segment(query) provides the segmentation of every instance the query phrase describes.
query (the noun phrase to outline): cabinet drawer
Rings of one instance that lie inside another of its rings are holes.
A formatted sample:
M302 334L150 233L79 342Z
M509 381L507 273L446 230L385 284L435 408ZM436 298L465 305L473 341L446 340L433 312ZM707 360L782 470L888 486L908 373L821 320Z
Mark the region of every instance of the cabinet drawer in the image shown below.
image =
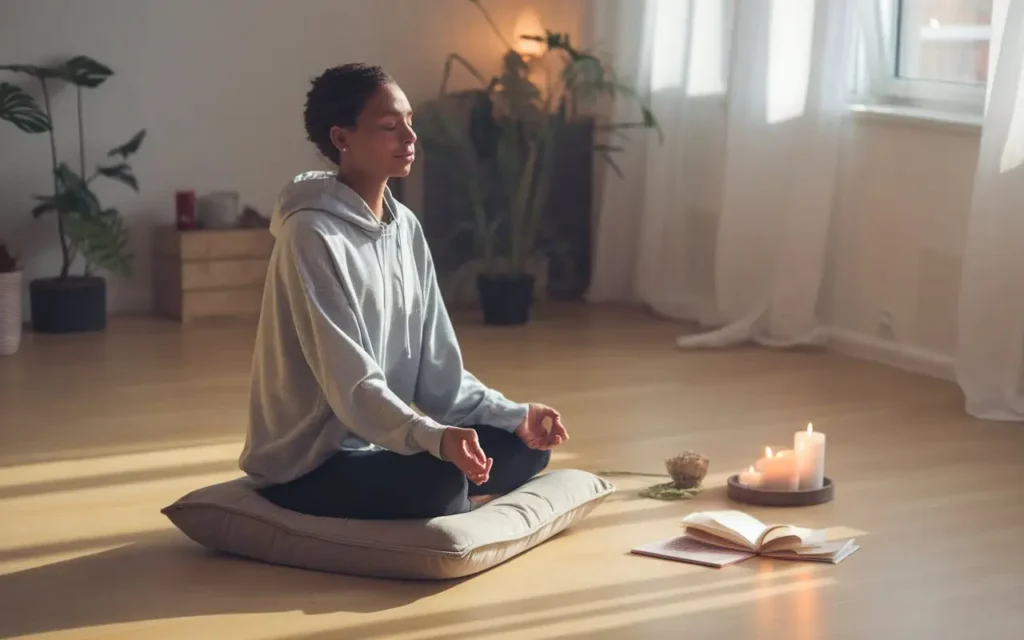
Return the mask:
M176 258L182 261L203 260L216 260L240 258L269 258L273 249L274 239L268 229L240 229L178 231L172 227L162 227L157 231L156 252L159 256Z
M212 290L208 291L188 291L182 293L181 319L186 322L204 318L227 317L259 317L263 293L262 288L248 288L244 289Z
M269 260L265 259L255 259L230 259L210 261L189 261L181 263L181 287L183 291L193 291L232 287L256 287L261 289L264 283Z

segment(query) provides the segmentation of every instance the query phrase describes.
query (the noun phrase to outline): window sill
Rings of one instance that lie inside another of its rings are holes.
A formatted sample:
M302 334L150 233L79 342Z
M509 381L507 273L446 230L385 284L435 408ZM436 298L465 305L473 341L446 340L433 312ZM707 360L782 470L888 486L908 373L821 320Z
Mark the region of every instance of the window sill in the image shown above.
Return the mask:
M970 113L911 106L861 103L851 105L850 109L855 118L870 122L895 123L976 135L980 134L983 120L981 115Z

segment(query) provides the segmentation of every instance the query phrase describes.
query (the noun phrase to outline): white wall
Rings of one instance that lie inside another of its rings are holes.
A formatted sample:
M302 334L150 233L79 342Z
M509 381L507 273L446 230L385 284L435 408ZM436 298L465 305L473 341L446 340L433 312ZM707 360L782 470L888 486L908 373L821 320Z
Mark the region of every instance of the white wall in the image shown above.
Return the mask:
M90 164L145 126L149 135L134 164L142 192L137 195L116 185L99 192L105 203L126 213L137 267L131 280L110 279L111 311L145 311L151 308L148 266L151 228L156 224L173 222L173 193L177 188L238 190L245 201L267 214L279 187L297 172L319 166L313 146L305 140L301 111L309 79L330 65L359 60L383 64L415 103L436 94L446 53L458 51L486 71L495 71L504 49L469 0L61 0L3 0L0 9L0 64L45 62L53 56L88 54L116 71L103 87L87 93L85 106L86 144ZM0 126L0 237L24 256L27 278L55 275L60 259L53 222L31 220L31 194L46 194L50 179L47 137L26 135L4 122ZM491 0L485 4L509 38L521 13L532 6L549 29L579 33L582 0ZM75 156L73 94L64 91L55 98L60 154L69 160Z
M823 308L826 321L835 329L833 343L838 349L941 376L949 377L956 346L957 306L961 262L980 135L978 128L875 116L851 115L844 129L839 188L829 254L830 263L823 294Z

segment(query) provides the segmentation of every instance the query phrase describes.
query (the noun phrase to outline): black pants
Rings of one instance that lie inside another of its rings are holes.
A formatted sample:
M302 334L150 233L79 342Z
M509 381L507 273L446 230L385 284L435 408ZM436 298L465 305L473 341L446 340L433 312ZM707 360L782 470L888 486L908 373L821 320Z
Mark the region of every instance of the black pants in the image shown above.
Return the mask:
M288 483L264 488L260 491L265 498L283 508L311 515L363 519L397 519L426 518L463 513L470 510L469 495L508 494L548 466L551 452L530 449L514 434L492 427L475 427L485 454L494 460L488 482L478 486L469 482L463 473L452 463L440 460L429 454L401 455L389 451L341 452L310 473Z

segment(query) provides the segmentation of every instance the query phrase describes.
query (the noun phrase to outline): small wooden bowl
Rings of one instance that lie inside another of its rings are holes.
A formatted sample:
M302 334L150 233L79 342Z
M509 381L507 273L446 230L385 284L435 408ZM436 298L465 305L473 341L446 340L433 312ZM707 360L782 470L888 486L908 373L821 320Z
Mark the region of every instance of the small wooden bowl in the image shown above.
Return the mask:
M738 502L761 506L784 507L792 507L809 506L826 503L832 501L834 497L834 484L830 478L825 477L822 489L784 491L780 490L769 490L748 487L741 484L738 475L732 475L727 482L727 496L731 499Z

